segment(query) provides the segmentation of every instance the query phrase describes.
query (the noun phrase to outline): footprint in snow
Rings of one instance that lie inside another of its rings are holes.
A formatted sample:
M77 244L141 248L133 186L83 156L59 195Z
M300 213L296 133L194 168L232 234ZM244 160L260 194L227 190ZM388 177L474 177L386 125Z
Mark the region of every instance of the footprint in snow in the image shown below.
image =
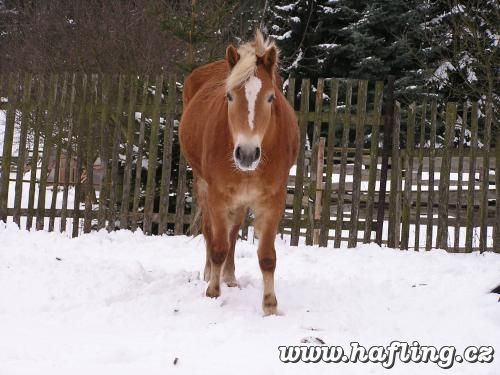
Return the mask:
M325 341L318 337L310 336L303 338L299 341L302 343L307 343L319 345L324 345L325 343Z

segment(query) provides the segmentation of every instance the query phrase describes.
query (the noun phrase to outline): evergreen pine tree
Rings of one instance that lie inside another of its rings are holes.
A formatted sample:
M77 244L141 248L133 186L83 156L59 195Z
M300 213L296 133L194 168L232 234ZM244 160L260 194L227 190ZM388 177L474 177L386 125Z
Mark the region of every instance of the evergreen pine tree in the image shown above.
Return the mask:
M281 64L284 75L300 76L314 78L318 76L320 65L325 59L325 53L316 49L318 42L322 40L319 34L321 26L321 17L320 13L322 8L327 1L298 0L293 2L287 1L274 1L267 15L267 26L269 35L276 41L281 51Z
M440 93L446 100L461 101L467 99L491 100L498 111L499 97L497 79L499 57L499 32L498 21L500 14L500 6L498 2L487 0L479 0L475 2L463 1L456 1L452 2L441 0L433 3L429 10L429 18L423 27L428 50L434 55L435 63L425 62L431 69L428 84L429 88Z
M419 2L415 0L407 1L376 0L371 2L363 2L358 0L316 1L299 0L294 2L286 1L275 1L269 12L268 26L270 35L275 38L282 51L283 69L285 74L309 77L313 79L319 77L331 77L382 80L391 75L395 76L400 97L421 91L423 80L423 70L419 69L421 57L422 33L420 25L423 20Z

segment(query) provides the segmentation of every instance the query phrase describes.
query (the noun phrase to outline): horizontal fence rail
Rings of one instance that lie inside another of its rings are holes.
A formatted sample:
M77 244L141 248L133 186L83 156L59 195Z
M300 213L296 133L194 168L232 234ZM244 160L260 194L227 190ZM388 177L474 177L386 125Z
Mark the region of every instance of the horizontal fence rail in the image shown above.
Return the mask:
M289 239L292 245L351 246L378 240L377 229L382 229L380 242L394 248L421 250L440 248L455 252L500 250L499 165L498 126L490 105L474 102L441 104L431 99L405 105L394 102L381 81L321 79L314 82L289 78L286 90L287 99L296 110L300 131L300 146L298 159L290 174L285 208L279 234ZM65 232L74 236L94 230L139 229L148 234L171 234L196 233L196 198L192 193L192 173L179 149L178 128L182 107L182 85L172 76L103 75L74 73L47 76L13 73L0 76L0 132L1 136L0 220L16 222L21 228ZM242 230L242 237L249 236L252 220L250 214Z

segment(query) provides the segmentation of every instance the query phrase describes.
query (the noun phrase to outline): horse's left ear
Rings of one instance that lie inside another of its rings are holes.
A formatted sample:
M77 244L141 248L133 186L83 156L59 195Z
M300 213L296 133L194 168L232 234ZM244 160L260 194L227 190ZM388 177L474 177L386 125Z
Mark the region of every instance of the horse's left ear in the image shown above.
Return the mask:
M234 67L239 60L240 58L240 56L236 48L231 44L227 47L226 52L226 59L231 69Z
M277 62L277 51L275 46L273 46L268 49L262 57L262 61L265 68L271 72L274 71L275 66Z

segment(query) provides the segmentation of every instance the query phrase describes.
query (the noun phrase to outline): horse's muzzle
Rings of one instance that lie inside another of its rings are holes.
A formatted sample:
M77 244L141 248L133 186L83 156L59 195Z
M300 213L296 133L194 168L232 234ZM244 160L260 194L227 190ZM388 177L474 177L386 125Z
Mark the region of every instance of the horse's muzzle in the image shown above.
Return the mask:
M261 155L261 151L260 147L253 145L239 145L235 147L234 154L234 158L237 167L241 170L246 171L250 171L255 170L259 163Z

